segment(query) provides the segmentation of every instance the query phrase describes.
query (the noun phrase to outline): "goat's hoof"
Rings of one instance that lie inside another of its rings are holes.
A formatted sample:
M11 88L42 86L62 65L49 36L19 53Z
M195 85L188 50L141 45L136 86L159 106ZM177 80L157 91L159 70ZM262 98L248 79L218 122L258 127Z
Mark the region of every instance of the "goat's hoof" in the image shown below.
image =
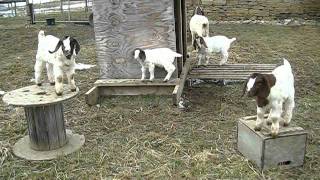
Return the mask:
M276 138L278 135L279 134L275 132L271 132L271 136L272 138Z
M42 86L42 83L37 83L37 86Z
M71 88L71 92L75 92L76 90L76 88L72 89Z
M56 92L56 95L61 96L62 96L62 92Z
M166 79L164 79L163 82L168 82L168 80Z
M55 82L50 82L50 85L53 86L55 85Z
M271 121L267 121L267 125L269 126L273 123Z
M256 131L261 131L261 127L255 126L254 129Z
M291 123L284 122L283 125L285 127L289 126L290 124Z

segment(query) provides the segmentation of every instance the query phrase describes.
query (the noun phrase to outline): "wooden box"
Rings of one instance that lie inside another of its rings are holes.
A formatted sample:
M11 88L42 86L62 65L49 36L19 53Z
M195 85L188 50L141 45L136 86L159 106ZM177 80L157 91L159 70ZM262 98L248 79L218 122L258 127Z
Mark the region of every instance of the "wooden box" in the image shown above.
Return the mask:
M260 170L268 169L268 168L280 166L289 167L299 166L303 165L306 150L307 132L300 127L295 126L291 124L291 125L287 127L283 127L280 122L280 129L279 134L277 138L272 138L270 134L271 131L269 126L265 124L261 131L255 131L254 128L255 124L256 116L247 116L249 117L240 118L238 122L237 129L237 147L238 151L244 155L248 159L252 161L257 165Z

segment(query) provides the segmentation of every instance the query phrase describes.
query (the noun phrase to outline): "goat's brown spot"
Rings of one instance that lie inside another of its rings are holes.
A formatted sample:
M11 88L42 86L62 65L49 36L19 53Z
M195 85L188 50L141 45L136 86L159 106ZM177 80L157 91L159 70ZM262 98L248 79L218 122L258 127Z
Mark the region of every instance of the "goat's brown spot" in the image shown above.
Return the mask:
M253 86L248 93L248 96L252 97L256 97L256 100L258 107L262 107L267 105L269 102L267 98L269 96L271 88L275 85L276 79L273 74L265 74L255 73L251 75L250 78L256 78L255 82ZM244 90L245 92L245 89Z

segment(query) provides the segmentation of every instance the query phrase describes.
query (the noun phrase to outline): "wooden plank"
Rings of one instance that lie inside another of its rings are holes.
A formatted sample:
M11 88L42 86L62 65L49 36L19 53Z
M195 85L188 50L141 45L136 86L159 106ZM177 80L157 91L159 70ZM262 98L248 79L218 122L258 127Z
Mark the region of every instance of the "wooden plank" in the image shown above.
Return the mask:
M64 119L63 108L63 104L61 103L57 103L59 104L54 105L54 113L56 117L56 121L57 125L58 133L60 147L64 146L68 141L66 135L65 123Z
M30 143L31 148L36 149L37 149L38 140L36 139L38 139L36 129L36 124L33 111L33 107L26 107L24 108L25 112L25 116L27 121L28 127L28 131L29 135Z
M51 150L56 149L60 147L61 147L59 141L59 137L58 126L55 112L55 108L52 104L51 106L45 106L44 108L46 113L45 114L45 121L47 122L47 126L46 128L48 131L48 135L49 149Z
M139 63L133 59L133 50L138 47L143 48L149 48L168 47L175 51L176 49L175 23L174 14L174 0L134 0L136 1L129 0L115 1L95 0L93 6L95 35L97 51L97 59L100 69L100 77L104 79L139 78L141 77L141 68ZM165 77L166 73L163 68L156 68L156 77ZM177 71L175 71L172 77L177 78Z
M186 2L185 0L181 0L182 19L182 29L183 45L183 64L181 65L184 65L187 59L187 30L188 26L187 28L187 11Z
M35 140L37 143L37 147L34 149L42 151L49 150L50 150L48 139L47 125L45 119L43 107L34 107L33 110L35 122L36 131L37 135L37 139Z
M142 81L139 79L100 79L95 82L95 86L110 86L133 86L131 87L138 86L174 86L179 83L179 79L170 79L169 81L165 82L164 83L162 79L156 79L153 81L152 82L147 80L143 81Z
M212 79L221 80L225 79L236 80L245 80L250 76L210 76L194 75L188 75L188 78L191 79Z
M174 1L175 9L175 20L176 38L176 46L177 52L178 52L183 55L184 54L183 50L183 42L182 25L182 16L181 1ZM178 70L178 74L180 74L182 70L183 64L183 57L181 58L176 58L178 59L177 64Z
M178 101L179 102L182 95L186 79L187 79L188 73L191 67L191 61L193 60L189 59L188 59L185 64L183 68L180 76L180 80L178 88L176 95L176 100L173 101L174 105L177 105Z
M221 65L209 64L205 66L210 67L242 67L240 66L246 67L255 66L259 67L266 66L276 67L278 65L276 64L227 64L220 66Z
M87 104L91 106L94 105L98 104L99 98L99 87L95 86L94 87L89 90L89 91L85 93L85 99Z
M172 96L173 104L176 105L180 102L179 101L177 98L177 94L179 89L179 85L176 85L172 93Z
M209 71L211 70L193 70L188 73L190 74L213 74L226 73L233 74L240 73L238 74L245 73L249 74L259 72L266 73L270 73L273 71L269 70L216 70L218 71L213 70Z
M101 86L100 88L99 86L100 96L119 96L123 95L127 96L146 95L172 95L172 92L174 88L174 86Z
M272 67L210 67L212 68L208 67L206 68L193 68L193 70L258 70L262 69L263 71L263 69L268 70L273 70L276 68Z

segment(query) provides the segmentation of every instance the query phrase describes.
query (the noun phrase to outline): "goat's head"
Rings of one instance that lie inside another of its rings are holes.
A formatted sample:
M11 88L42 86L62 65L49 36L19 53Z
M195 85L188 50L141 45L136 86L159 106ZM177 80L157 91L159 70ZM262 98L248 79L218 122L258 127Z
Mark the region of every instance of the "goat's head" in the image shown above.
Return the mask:
M242 97L247 91L248 97L250 97L267 98L269 96L271 88L275 85L276 79L274 75L272 74L268 74L254 73L250 75L250 76L247 80L243 89L243 93Z
M133 52L134 58L134 59L138 59L136 60L140 59L142 62L145 61L146 57L145 51L140 48L136 48L136 50L135 48Z
M58 45L57 43L56 47L54 51L49 51L50 53L54 53L61 47L62 47L62 51L65 56L67 59L71 59L72 55L76 55L78 54L80 50L80 46L77 40L72 37L66 36L61 40L59 40Z
M195 50L207 49L208 47L203 37L201 37L197 35L196 36L194 40L193 45Z
M197 7L195 9L193 15L195 15L195 14L204 16L205 15L203 10L204 9L199 6L195 6Z

